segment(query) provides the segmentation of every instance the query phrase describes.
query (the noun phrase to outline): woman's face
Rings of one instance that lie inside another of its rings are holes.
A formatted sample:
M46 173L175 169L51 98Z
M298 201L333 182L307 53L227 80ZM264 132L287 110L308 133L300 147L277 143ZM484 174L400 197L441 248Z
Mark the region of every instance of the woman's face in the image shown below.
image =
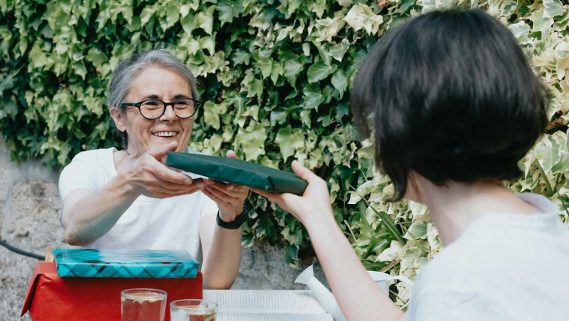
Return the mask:
M176 151L181 151L187 148L191 134L193 123L193 118L181 119L175 115L172 106L168 106L160 118L153 120L145 119L136 107L128 107L122 111L116 108L111 108L111 115L118 129L128 134L127 148L128 154L140 154L173 141L177 143ZM169 69L158 67L151 67L144 70L133 79L124 102L140 102L151 98L169 102L182 98L193 98L188 81L176 72Z

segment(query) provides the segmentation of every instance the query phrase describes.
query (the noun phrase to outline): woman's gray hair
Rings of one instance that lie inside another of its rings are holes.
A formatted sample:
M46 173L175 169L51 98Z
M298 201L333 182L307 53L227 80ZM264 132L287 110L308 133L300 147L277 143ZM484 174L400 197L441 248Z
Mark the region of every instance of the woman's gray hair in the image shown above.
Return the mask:
M196 87L196 81L194 76L188 67L178 58L173 55L165 49L155 49L136 53L124 60L120 61L116 69L113 73L108 92L107 99L108 108L115 107L119 108L124 101L133 80L141 71L153 66L157 66L170 69L178 73L185 78L189 83L193 98L197 100L199 99L198 93Z

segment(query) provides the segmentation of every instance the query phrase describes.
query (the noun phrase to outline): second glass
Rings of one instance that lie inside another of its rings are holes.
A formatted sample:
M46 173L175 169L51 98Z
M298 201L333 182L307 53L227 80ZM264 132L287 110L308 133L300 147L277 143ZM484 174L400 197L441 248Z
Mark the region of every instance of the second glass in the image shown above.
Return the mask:
M171 321L215 321L216 313L216 304L206 301L198 299L185 299L181 300L174 301L170 303L170 311Z

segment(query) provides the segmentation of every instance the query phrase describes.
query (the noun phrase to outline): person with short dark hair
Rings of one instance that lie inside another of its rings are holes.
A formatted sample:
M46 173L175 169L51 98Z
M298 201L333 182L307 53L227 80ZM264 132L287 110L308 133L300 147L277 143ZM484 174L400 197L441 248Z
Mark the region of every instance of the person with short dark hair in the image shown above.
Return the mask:
M183 62L163 48L133 54L119 63L111 79L107 100L109 111L116 128L126 145L121 151L116 148L98 149L81 152L61 171L59 189L63 205L61 217L66 243L100 249L111 248L161 250L184 250L201 262L205 288L230 288L239 270L241 247L241 223L246 213L244 203L248 193L248 187L188 176L164 165L162 161L168 151L187 152L195 116L200 104L194 76ZM230 151L227 157L236 157L235 153Z
M280 195L257 191L297 217L307 229L325 274L341 308L348 320L479 320L565 320L569 315L566 293L569 288L569 231L559 216L557 207L545 197L531 193L515 194L504 187L503 180L513 179L521 174L517 164L546 129L547 95L510 31L498 21L480 10L448 10L428 13L414 18L390 31L380 39L360 67L354 83L351 104L356 123L364 134L375 139L375 162L393 181L395 188L394 201L403 198L425 204L429 209L443 245L442 251L420 271L414 285L407 314L403 314L373 282L335 221L332 213L326 182L298 163L292 163L295 173L310 183L303 196L288 194Z

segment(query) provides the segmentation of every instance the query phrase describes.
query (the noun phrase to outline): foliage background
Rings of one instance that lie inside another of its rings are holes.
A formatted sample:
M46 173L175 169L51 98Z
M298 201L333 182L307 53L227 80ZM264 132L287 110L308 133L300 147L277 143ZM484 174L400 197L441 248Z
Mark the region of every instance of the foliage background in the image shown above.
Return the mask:
M425 207L411 202L388 203L382 200L393 191L389 181L374 170L371 143L359 139L349 113L348 96L356 66L374 42L393 26L407 18L430 10L455 6L482 8L508 25L533 62L537 72L548 86L553 96L548 133L521 163L525 176L510 186L515 191L533 191L547 195L560 205L565 222L569 222L569 142L567 134L569 90L569 12L567 3L559 0L530 1L526 0L390 0L368 1L342 0L211 0L207 1L91 0L33 1L0 0L0 130L14 160L37 158L56 169L66 164L72 156L83 150L118 145L104 101L108 82L118 60L137 50L158 47L168 48L187 63L198 77L199 86L207 102L197 121L192 138L194 148L218 155L232 147L244 159L287 170L292 159L299 159L329 182L337 220L367 268L413 278L422 265L440 249L440 243ZM306 233L293 217L252 196L251 203L257 210L247 225L243 243L266 241L285 245L291 264L310 251ZM403 285L397 285L396 298L401 305L407 301L409 293Z

